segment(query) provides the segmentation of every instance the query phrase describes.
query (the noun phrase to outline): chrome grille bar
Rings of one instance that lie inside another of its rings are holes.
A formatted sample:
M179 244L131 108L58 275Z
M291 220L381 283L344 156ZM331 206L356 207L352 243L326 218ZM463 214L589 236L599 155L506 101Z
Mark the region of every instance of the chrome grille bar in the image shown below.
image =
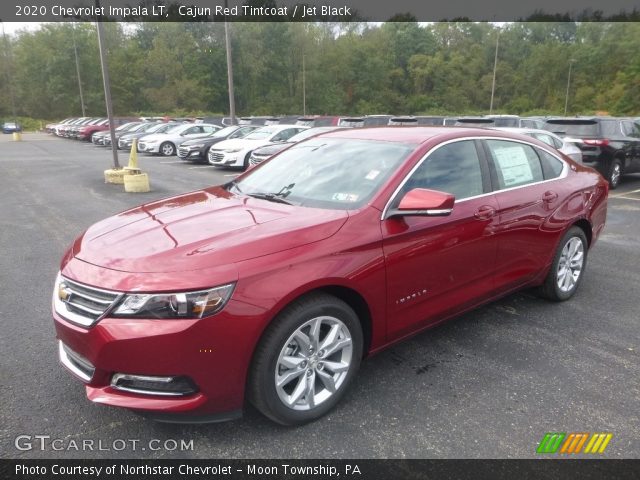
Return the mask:
M119 301L123 294L116 292L103 290L83 285L65 278L59 275L56 281L55 288L53 294L53 301L56 312L69 321L84 327L90 327L108 313L113 306Z

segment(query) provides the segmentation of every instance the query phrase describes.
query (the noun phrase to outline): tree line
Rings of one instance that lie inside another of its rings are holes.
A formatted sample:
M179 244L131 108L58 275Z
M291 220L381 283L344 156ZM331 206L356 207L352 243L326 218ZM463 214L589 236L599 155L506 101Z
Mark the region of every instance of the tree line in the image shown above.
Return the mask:
M608 112L613 115L640 115L640 22L517 22L505 24L462 22L422 23L407 21L380 23L315 23L287 22L230 24L237 114L244 115L301 114L304 94L307 114L476 114L489 112L496 48L498 44L493 113L532 114L563 114L570 68L571 72L567 110L568 115ZM220 23L105 23L114 112L118 115L147 114L200 115L229 113L224 25ZM24 31L5 37L0 72L0 117L16 116L43 119L57 119L81 114L75 51L77 56L87 116L105 116L105 109L95 23L49 23L34 31Z

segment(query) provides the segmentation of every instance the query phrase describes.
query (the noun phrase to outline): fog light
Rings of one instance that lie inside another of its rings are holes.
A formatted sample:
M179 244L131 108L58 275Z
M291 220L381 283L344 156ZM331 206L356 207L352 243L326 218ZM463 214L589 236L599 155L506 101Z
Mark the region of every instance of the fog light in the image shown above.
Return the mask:
M185 396L193 394L198 391L197 387L189 377L183 376L171 377L147 376L124 374L118 373L113 375L111 382L111 387L118 390L147 395L176 396Z

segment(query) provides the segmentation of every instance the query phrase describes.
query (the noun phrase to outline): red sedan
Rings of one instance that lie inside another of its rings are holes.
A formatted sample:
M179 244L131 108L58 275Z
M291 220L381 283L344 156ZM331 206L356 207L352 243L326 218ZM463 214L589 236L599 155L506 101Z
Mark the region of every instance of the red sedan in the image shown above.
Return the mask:
M301 142L227 184L143 205L95 224L76 240L63 259L52 299L61 363L85 383L88 398L94 402L133 409L163 420L193 422L228 419L240 415L246 398L268 417L282 424L300 424L317 418L336 405L352 381L363 358L419 331L521 288L535 287L549 300L566 300L574 294L584 276L588 250L593 246L605 225L608 185L599 174L530 137L471 128L392 127L333 131Z

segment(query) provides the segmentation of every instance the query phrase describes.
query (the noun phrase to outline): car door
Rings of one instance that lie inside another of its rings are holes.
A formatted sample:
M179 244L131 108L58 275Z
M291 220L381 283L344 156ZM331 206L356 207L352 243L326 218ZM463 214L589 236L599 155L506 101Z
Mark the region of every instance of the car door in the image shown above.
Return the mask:
M562 175L568 166L556 157L543 150L521 142L500 139L484 141L490 165L495 194L498 206L498 226L495 233L498 239L498 250L495 280L497 288L504 289L515 288L529 281L543 270L554 252L556 243L564 225L548 221L564 199L565 195L561 183L552 180Z
M386 264L388 329L389 338L397 337L475 304L490 295L493 289L492 277L497 251L497 243L493 231L497 224L495 214L498 205L490 189L489 173L484 159L479 156L475 140L462 140L445 144L431 151L402 183L385 211L395 207L406 193L416 187L451 193L457 198L452 212L446 216L398 216L382 219L383 252Z
M640 125L632 120L625 120L621 122L621 126L623 133L626 137L629 145L629 162L626 169L626 173L631 173L640 171Z

